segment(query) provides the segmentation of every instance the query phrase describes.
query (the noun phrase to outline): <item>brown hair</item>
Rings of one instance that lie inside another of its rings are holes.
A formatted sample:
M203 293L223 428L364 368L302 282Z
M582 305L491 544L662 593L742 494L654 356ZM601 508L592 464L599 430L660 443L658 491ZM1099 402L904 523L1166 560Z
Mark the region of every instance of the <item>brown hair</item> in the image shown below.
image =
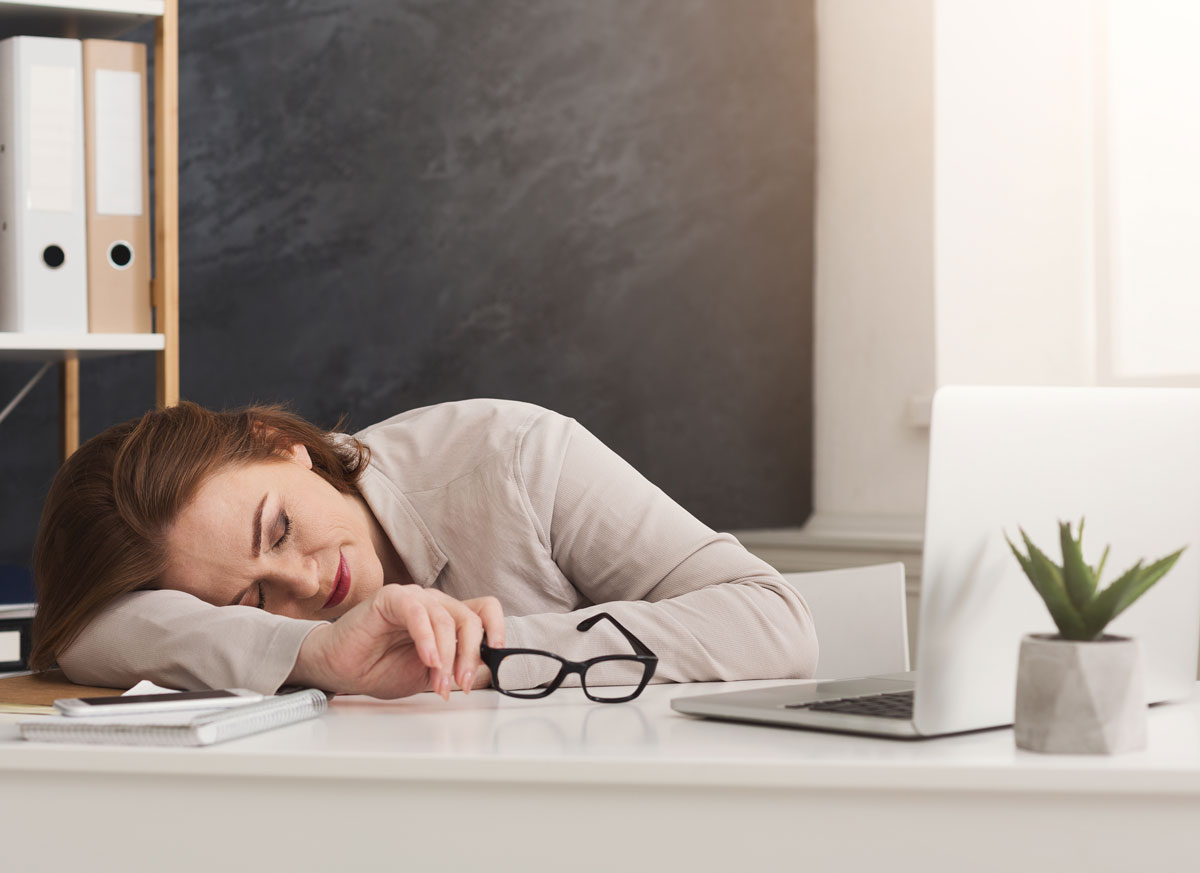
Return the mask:
M369 449L353 438L339 439L280 406L254 406L218 413L186 401L111 427L88 441L69 457L53 479L43 511L34 548L34 577L38 602L29 667L35 670L48 669L93 618L117 597L134 590L155 588L166 566L165 542L167 529L207 476L228 465L276 459L295 443L304 444L313 462L312 470L343 493L352 493L369 460Z

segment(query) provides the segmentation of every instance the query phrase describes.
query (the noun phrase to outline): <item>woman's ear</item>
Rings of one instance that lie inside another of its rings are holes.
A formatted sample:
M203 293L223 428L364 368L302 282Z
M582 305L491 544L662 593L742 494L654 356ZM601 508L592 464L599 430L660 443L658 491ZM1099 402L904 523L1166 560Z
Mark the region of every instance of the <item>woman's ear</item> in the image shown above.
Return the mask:
M309 453L306 446L302 443L295 443L290 448L288 453L290 458L303 466L308 470L312 470L313 464Z
M310 471L313 467L311 457L304 443L295 443L282 453L288 459L300 464ZM253 424L255 431L261 434L266 434L268 438L277 435L278 431L262 422L256 420Z

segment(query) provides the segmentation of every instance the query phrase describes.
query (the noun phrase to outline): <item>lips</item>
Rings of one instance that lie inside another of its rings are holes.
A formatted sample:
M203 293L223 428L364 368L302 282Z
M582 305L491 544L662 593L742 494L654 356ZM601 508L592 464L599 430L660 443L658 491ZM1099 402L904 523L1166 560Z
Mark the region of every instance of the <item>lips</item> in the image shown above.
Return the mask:
M349 592L351 577L350 570L344 556L339 551L339 565L332 592L322 609L328 609L336 606L341 603Z

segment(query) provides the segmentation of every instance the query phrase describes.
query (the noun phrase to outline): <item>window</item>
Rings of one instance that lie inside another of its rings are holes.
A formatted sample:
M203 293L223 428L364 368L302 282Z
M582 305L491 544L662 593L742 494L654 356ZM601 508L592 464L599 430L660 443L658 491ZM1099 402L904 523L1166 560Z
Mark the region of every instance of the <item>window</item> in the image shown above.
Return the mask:
M1200 114L1196 108L1200 101L1200 4L1186 0L1107 0L1105 25L1097 29L1097 258L1098 346L1101 381L1121 383L1200 383Z

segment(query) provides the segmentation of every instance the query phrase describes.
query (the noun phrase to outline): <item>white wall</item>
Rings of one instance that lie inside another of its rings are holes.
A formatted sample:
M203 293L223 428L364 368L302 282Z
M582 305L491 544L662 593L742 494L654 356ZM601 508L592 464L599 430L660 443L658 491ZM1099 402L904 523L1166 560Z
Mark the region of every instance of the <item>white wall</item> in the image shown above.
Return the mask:
M909 398L929 395L934 379L933 262L933 0L891 3L868 0L824 0L818 3L818 130L815 262L815 403L814 526L910 530L923 512L927 435L906 420Z

